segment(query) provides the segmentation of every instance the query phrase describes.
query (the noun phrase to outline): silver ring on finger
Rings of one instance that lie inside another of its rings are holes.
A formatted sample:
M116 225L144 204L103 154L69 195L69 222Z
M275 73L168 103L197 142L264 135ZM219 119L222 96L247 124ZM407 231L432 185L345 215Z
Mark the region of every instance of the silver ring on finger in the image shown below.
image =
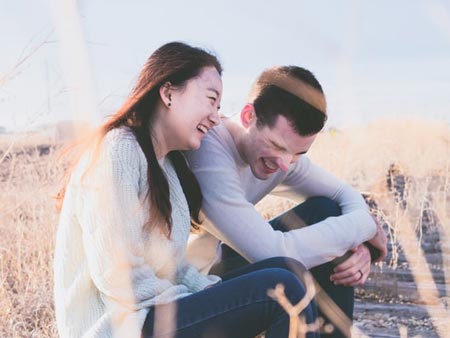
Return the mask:
M363 277L363 273L359 268L358 272L360 273L360 278L359 276L358 281L362 279Z

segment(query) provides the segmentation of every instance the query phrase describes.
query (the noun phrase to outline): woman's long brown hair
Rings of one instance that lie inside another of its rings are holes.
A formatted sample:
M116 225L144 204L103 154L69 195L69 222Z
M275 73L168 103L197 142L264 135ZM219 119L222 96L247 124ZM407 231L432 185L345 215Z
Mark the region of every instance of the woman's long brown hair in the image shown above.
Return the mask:
M159 88L167 82L175 86L182 87L188 80L198 76L203 67L212 66L221 74L222 70L220 63L216 57L201 49L178 42L172 42L162 46L153 53L142 68L135 86L130 95L121 108L102 125L98 129L91 140L95 140L97 150L106 133L122 126L128 126L135 136L146 158L148 166L148 189L150 220L144 226L144 231L149 232L153 226L161 227L162 231L170 237L172 227L170 195L168 182L157 160L151 134L156 104L159 99ZM186 163L183 154L179 151L172 151L168 155L173 164L188 203L191 219L191 224L195 229L200 222L199 216L202 200L202 195L198 182ZM65 186L57 197L60 206L64 197ZM74 163L68 173L68 177L77 163Z

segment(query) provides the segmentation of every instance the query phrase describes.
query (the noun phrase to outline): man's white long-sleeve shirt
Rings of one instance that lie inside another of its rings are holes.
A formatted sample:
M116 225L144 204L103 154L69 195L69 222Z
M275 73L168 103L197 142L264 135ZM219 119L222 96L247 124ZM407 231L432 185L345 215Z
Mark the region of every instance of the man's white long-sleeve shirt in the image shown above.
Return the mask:
M322 264L342 255L348 250L372 238L376 233L376 226L361 195L353 188L310 161L308 157L303 155L297 162L291 164L287 172L278 171L265 180L260 180L253 175L249 165L244 162L240 156L233 138L223 123L210 131L205 137L199 150L187 152L186 157L201 186L203 197L203 211L206 217L203 226L208 232L231 247L249 261L254 262L277 256L286 256L299 260L308 268ZM269 193L289 197L295 194L306 198L314 196L325 196L337 202L343 211L341 216L328 218L311 226L286 232L276 231L257 211L253 206Z

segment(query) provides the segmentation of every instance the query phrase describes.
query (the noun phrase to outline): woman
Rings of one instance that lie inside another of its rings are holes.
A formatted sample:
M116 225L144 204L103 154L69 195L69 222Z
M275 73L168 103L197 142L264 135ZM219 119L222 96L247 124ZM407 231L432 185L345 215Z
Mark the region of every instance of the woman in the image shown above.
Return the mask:
M65 192L56 242L55 263L55 308L59 334L64 337L252 337L266 330L266 337L288 337L289 317L276 301L267 296L267 290L281 283L285 285L287 298L293 303L298 302L305 294L302 284L294 274L284 269L263 267L270 266L270 262L251 266L222 282L218 276L204 276L185 262L185 250L192 219L192 226L198 223L202 197L197 181L187 166L180 151L198 148L203 137L219 121L218 112L222 92L221 67L217 59L203 50L177 42L164 45L154 52L143 67L134 90L121 108L97 132L95 142L85 150L75 165ZM303 312L308 323L314 320L314 310L310 304Z

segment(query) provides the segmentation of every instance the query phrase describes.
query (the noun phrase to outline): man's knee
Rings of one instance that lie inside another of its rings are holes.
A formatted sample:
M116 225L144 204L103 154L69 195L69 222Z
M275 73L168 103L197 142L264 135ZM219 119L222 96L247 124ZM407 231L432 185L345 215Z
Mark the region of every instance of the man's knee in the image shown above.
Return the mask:
M304 203L307 203L309 207L314 209L321 213L323 215L327 217L339 216L342 214L341 209L338 203L331 199L327 197L319 196L315 196L317 197L312 197L307 199Z
M270 223L275 230L279 230L283 232L294 230L322 221L329 217L340 216L341 214L341 208L336 202L329 198L320 196L307 198L307 200L293 208L271 220Z
M287 212L273 220L273 227L281 229L283 231L290 230L317 223L324 220L329 217L340 216L341 214L341 208L336 202L329 198L321 196L307 198L308 199Z
M299 276L295 271L299 264L304 269L303 265L293 259L282 257L277 257L272 259L274 263L280 263L280 267L276 267L263 270L264 271L268 271L273 274L271 275L276 277L277 283L284 285L284 291L286 296L292 304L296 304L305 297L308 288L312 287L314 285L308 285L306 281L302 278L303 276ZM310 323L317 317L318 310L315 302L311 300L309 305L303 310L303 315L305 315L307 322ZM286 268L288 267L295 267L292 269ZM286 264L286 266L282 265Z
M310 273L303 264L294 258L280 256L282 257L275 257L269 258L261 262L265 268L273 268L282 269L292 273L303 283L305 282L304 275L305 277L305 273Z
M282 284L285 289L285 293L292 303L296 303L302 299L306 292L305 287L302 281L297 277L295 273L287 269L279 267L274 267L261 270L262 272L267 274L266 278L262 278L260 282L263 284L266 282L272 283L276 280L276 284Z

